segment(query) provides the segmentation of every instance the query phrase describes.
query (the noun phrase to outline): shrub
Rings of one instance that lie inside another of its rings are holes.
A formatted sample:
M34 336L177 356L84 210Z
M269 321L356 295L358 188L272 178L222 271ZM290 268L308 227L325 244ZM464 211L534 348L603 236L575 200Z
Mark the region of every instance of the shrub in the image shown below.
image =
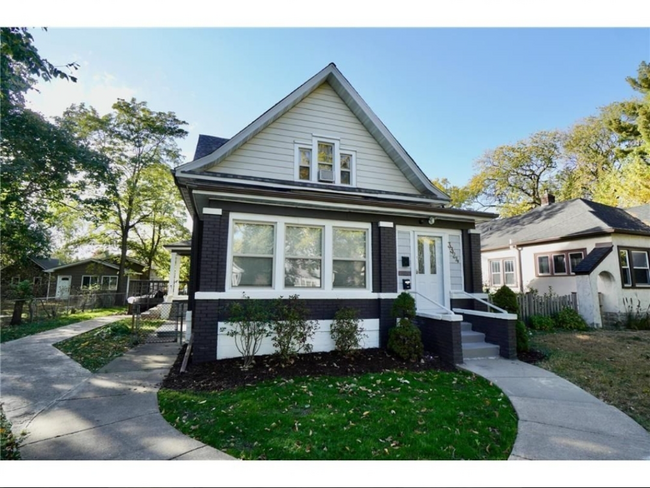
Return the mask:
M413 296L406 292L401 292L398 296L394 301L392 307L391 313L394 318L405 318L410 319L415 318L416 314L416 307L415 300Z
M273 344L277 352L283 360L288 360L292 357L302 352L308 353L312 351L312 346L309 341L313 338L317 328L317 322L313 321L307 320L308 312L306 307L303 302L299 301L299 295L291 295L287 300L281 297L274 302L274 314L271 321L271 327L273 334Z
M519 310L517 299L515 292L511 290L508 286L504 285L496 291L492 296L492 303L496 306L505 310L510 313L517 314Z
M242 356L243 362L242 369L247 371L254 363L254 357L258 353L264 338L270 336L270 314L268 308L261 302L257 300L252 300L244 294L242 302L234 302L228 308L229 320L231 327L226 335L233 338L237 349ZM219 329L223 332L225 328Z
M516 323L516 330L517 352L520 353L529 352L529 339L527 327L523 321L519 320Z
M20 460L21 458L19 449L24 440L25 436L24 432L17 436L14 435L11 429L11 423L5 416L0 404L0 460Z
M588 328L587 324L583 318L573 308L566 307L556 314L555 314L553 318L557 327L566 330L587 330Z
M637 303L635 307L632 299L624 298L625 311L623 315L625 317L622 325L626 328L634 330L650 330L650 304L646 310L642 310L640 300L637 299Z
M398 325L389 331L389 337L387 346L390 351L394 352L397 356L406 361L417 361L422 357L424 349L421 337L421 331L407 318L403 318L399 320Z
M529 324L531 329L541 331L552 331L555 327L555 323L551 317L540 315L532 315L529 319Z
M363 337L367 337L361 324L362 321L358 318L358 312L355 308L345 307L338 310L335 315L334 320L331 326L330 333L335 344L335 349L346 354L361 347L361 342Z

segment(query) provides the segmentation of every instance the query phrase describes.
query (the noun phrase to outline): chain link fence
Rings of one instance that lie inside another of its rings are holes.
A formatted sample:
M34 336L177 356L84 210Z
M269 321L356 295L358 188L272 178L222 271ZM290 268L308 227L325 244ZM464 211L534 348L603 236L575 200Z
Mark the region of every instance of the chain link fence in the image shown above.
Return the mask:
M154 303L144 300L134 300L130 305L133 324L136 330L146 335L145 342L150 343L175 342L183 343L186 328L185 319L187 308L187 302L174 302Z
M3 299L0 308L0 319L3 326L9 324L14 314L18 308L23 321L27 323L38 322L59 317L67 314L113 308L123 307L125 303L125 294L97 292L99 293L84 293L61 298L53 298Z

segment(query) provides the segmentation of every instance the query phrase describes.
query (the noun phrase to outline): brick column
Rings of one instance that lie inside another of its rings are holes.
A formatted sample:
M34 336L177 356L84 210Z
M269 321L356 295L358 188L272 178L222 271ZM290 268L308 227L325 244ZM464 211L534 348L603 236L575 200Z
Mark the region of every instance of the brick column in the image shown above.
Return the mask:
M374 290L383 293L397 293L397 267L396 244L396 233L394 225L388 222L380 222L372 226L377 225L376 231L378 244L375 249L377 265L374 271L379 274L378 279L379 290ZM386 347L388 339L388 332L395 324L395 319L391 317L392 299L380 299L380 347Z

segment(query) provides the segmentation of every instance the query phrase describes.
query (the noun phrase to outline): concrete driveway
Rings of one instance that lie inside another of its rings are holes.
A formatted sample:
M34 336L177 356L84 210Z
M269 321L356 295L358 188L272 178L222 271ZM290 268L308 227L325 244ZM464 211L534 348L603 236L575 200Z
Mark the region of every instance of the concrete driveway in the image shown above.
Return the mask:
M176 358L179 348L177 344L146 344L133 349L95 374L90 373L53 346L57 342L123 318L114 316L82 322L0 345L0 396L5 413L13 425L14 432L26 430L29 434L21 449L23 460L81 460L210 459L215 460L234 459L224 453L185 436L169 425L161 416L157 402L157 389Z

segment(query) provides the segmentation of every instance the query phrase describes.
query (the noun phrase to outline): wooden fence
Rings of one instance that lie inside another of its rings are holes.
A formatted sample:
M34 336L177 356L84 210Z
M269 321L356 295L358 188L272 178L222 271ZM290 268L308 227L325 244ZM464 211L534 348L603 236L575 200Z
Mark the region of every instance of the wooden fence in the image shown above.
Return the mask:
M519 307L519 318L526 321L533 315L551 316L564 308L571 308L577 311L577 303L576 294L561 296L535 295L530 294L518 294L517 299Z

